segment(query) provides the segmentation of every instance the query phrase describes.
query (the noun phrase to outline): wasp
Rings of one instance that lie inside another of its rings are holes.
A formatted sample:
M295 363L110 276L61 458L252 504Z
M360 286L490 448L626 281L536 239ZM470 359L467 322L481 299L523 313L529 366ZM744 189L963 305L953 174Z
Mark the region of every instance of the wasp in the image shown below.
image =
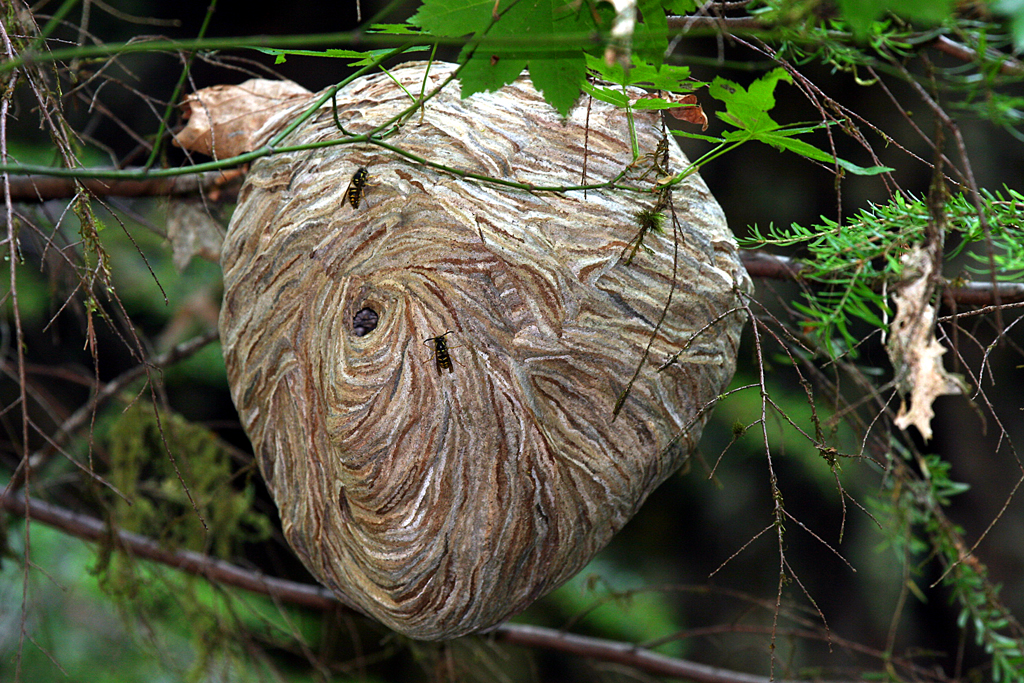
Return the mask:
M353 209L358 209L359 205L364 194L364 188L370 175L365 167L361 167L356 170L346 191L347 198Z
M433 357L436 363L436 367L439 374L446 370L450 373L454 372L453 362L450 356L446 336L455 332L449 330L438 336L429 338L424 341L424 344L428 344L433 343L434 347L433 352Z

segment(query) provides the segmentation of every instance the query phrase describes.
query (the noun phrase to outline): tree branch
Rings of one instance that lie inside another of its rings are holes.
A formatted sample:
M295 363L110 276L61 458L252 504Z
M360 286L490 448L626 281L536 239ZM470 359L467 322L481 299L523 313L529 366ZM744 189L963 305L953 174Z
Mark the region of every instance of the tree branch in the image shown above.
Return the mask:
M194 551L167 549L151 538L123 530L115 531L96 518L14 492L0 493L0 507L13 514L42 523L84 540L98 542L113 539L118 547L133 556L154 561L215 582L270 596L281 601L319 611L335 610L340 604L354 610L326 588L270 577ZM662 655L632 644L571 634L548 628L504 622L482 636L515 645L559 651L591 659L627 665L650 674L685 679L694 683L770 683L768 678L714 667Z
M973 282L958 286L947 285L942 295L943 302L969 306L983 306L992 305L997 302L1006 304L1024 301L1024 283L1000 283L994 287L992 283L984 282ZM797 261L788 257L751 251L741 251L741 260L750 275L757 278L802 281L805 267Z
M33 498L26 498L21 492L5 492L0 497L0 507L12 513L41 523L87 541L103 542L113 538L117 546L132 556L154 561L212 581L275 597L283 601L317 610L335 609L340 601L325 588L270 577L194 551L167 549L154 540L142 535L122 530L114 532L99 519Z
M733 32L749 33L770 31L778 26L752 16L740 16L728 17L711 15L699 16L677 16L667 16L669 30L680 30L685 32L696 29L703 30L717 30L725 34ZM941 35L931 41L921 43L967 63L973 62L980 59L978 52L972 48ZM999 73L1009 76L1018 76L1024 73L1024 63L1010 56L994 50L989 50L987 56L994 61L999 61Z
M82 189L95 197L108 196L137 197L148 196L172 196L194 194L216 188L222 188L243 175L239 169L222 171L212 171L199 174L141 180L74 179L65 177L43 176L28 176L12 177L10 181L10 194L12 202L27 203L43 202L55 199L69 199L78 195Z

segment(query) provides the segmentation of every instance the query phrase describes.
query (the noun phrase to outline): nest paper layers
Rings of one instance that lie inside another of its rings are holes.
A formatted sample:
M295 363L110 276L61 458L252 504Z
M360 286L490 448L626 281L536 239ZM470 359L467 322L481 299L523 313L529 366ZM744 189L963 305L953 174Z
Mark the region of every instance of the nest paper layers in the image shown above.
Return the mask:
M635 513L647 495L681 464L696 444L710 404L731 379L744 316L734 309L750 284L719 206L696 175L674 189L661 234L649 234L629 265L623 257L637 233L636 211L656 204L657 194L615 189L539 193L466 179L421 165L371 143L281 153L256 162L243 189L223 249L225 292L220 326L232 393L263 474L279 508L286 538L312 573L347 602L400 632L421 639L450 638L495 625L577 573ZM608 104L582 101L565 120L523 78L499 91L463 99L453 81L386 142L449 167L536 186L569 186L610 180L633 162L627 116ZM391 78L382 74L358 79L338 93L338 115L347 132L363 132L405 110L412 100ZM284 142L291 145L343 138L328 102ZM640 151L651 154L664 136L657 112L633 113ZM410 64L390 73L412 93L423 85L425 64ZM653 343L617 419L612 408L640 362L653 334ZM650 191L656 173L641 180L644 160L621 182ZM428 91L443 82L453 67L434 63L425 79ZM688 163L669 134L670 168L676 173ZM360 167L368 171L355 209L351 181ZM371 332L355 320L368 309L378 316Z

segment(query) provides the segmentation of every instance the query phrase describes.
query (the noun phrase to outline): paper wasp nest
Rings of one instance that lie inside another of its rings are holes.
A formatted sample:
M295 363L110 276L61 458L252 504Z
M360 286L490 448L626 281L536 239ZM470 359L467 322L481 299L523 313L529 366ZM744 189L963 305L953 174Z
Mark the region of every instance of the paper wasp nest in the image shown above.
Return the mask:
M662 234L648 234L629 265L623 257L638 232L636 211L654 206L657 195L619 190L532 191L465 179L418 163L380 146L360 143L280 153L254 163L231 222L222 255L225 290L220 326L232 394L280 512L286 538L311 572L346 601L399 632L421 639L450 638L494 625L519 611L579 571L633 515L649 493L678 467L696 445L711 402L731 379L744 316L733 310L750 284L719 206L696 175L672 191L678 229L667 210ZM455 81L408 119L386 143L447 167L537 186L573 186L613 179L632 162L625 113L601 102L581 100L566 121L523 78L501 91L462 99ZM338 93L338 118L349 134L366 131L408 107L411 98L383 73L359 79ZM288 146L342 138L329 102L284 140ZM663 136L658 113L633 112L640 152L653 154ZM391 72L413 94L422 88L424 64L411 64ZM654 154L632 168L619 183L651 190L658 172L641 179ZM640 363L653 333L653 343L619 416L613 420L613 407ZM439 86L453 66L433 64L426 90ZM669 134L670 168L677 173L687 162ZM367 169L366 185L349 186L359 168Z

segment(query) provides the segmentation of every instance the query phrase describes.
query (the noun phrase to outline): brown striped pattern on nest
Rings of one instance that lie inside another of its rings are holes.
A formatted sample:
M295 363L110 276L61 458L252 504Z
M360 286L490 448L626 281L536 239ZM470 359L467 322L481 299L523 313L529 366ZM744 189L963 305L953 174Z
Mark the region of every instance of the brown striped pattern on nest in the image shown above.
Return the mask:
M371 144L279 154L256 162L244 187L222 253L226 288L220 326L233 396L281 514L285 535L311 572L348 602L404 634L423 639L448 638L492 626L573 576L627 522L650 492L681 464L695 445L707 414L701 411L731 379L743 316L727 315L684 346L700 330L738 304L738 291L750 287L720 209L699 177L691 177L672 194L680 220L676 285L670 309L619 417L612 421L612 406L632 375L671 291L673 271L673 228L649 236L629 266L620 258L636 232L634 212L655 205L655 195L612 190L539 194L467 180L416 164ZM588 112L585 101L563 121L523 79L495 93L462 99L454 82L387 141L442 164L522 183L568 185L581 183ZM631 162L627 121L622 112L595 101L589 111L587 182L610 179ZM383 74L357 80L338 94L340 118L348 131L363 131L406 107L410 99ZM329 105L296 130L287 144L339 138ZM662 133L657 113L635 112L640 150L654 152ZM454 372L438 373L431 345L423 342L445 333ZM370 172L359 209L346 202L348 182L361 166ZM419 92L424 64L413 64L392 71L410 91ZM353 333L353 316L367 307L379 315L376 328L362 337ZM427 86L439 84L452 66L433 64ZM672 141L670 166L677 171L687 162ZM683 348L677 362L657 373L660 363Z

